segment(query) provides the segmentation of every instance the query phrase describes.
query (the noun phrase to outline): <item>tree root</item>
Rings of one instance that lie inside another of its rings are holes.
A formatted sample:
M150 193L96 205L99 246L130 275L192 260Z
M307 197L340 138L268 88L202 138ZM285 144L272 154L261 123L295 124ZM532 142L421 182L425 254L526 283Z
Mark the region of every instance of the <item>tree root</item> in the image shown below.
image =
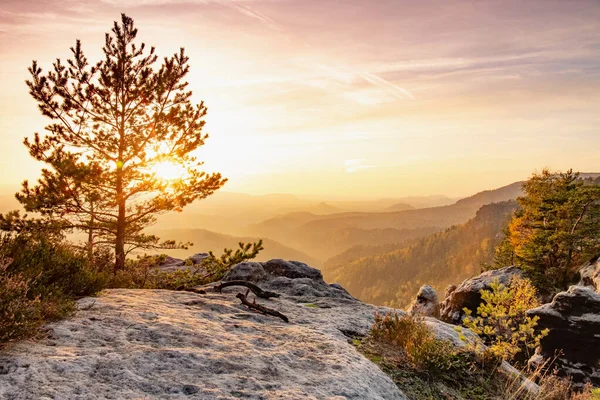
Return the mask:
M246 287L254 293L258 297L266 299L273 297L280 297L280 295L274 292L264 290L252 283L247 281L237 280L225 282L213 287L216 292L221 292L223 288L233 286L242 286Z
M246 293L247 294L239 293L235 296L240 299L241 303L249 308L257 311L266 315L269 315L281 318L281 319L287 323L289 321L288 317L276 310L271 309L258 304L257 304L255 298L252 303L248 301L247 297L251 289L248 289Z

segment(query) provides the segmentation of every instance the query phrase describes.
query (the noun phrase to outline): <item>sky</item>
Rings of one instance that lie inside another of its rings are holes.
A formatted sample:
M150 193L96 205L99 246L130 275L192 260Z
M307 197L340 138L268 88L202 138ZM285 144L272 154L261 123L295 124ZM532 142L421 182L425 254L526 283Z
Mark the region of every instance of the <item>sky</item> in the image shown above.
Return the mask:
M27 68L35 58L46 71L55 58L65 59L76 39L80 39L90 61L98 61L105 34L123 11L137 22L139 40L156 47L159 54L167 57L183 46L190 57L191 70L188 80L196 101L204 100L208 107L207 130L211 137L199 152L208 171L219 171L229 178L224 190L255 194L290 193L301 195L381 197L438 194L458 197L525 179L533 172L545 168L600 172L600 1L526 1L283 0L78 0L58 1L0 0L0 185L15 187L25 178L34 179L42 166L31 159L21 141L35 132L42 132L47 120L40 115L26 88Z

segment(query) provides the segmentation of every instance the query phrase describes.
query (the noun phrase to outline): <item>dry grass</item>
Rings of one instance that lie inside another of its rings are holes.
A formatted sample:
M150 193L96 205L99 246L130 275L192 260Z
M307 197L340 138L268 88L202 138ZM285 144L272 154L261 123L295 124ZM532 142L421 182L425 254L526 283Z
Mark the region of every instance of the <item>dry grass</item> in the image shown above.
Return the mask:
M600 391L589 384L586 384L583 390L578 390L570 379L559 376L556 369L551 367L556 363L557 356L539 365L534 370L528 370L524 369L520 371L520 377L514 376L504 380L505 384L503 389L506 394L506 400L600 400ZM522 376L527 376L530 381L536 382L539 387L539 392L527 392L522 384Z

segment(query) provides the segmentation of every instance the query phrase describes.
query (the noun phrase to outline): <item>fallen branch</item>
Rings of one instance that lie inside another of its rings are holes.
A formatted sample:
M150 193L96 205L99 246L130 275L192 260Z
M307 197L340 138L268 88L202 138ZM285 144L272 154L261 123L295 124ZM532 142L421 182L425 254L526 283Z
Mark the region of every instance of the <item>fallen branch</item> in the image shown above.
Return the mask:
M235 296L240 299L241 303L249 308L257 311L266 315L269 315L281 318L281 319L287 323L289 321L288 317L276 310L271 309L258 304L257 304L255 298L252 303L248 301L247 296L250 292L249 288L245 294L239 293Z
M242 286L246 287L254 293L258 297L267 299L273 297L280 297L280 295L274 292L264 290L252 283L247 281L237 280L225 282L213 287L216 292L221 292L223 288L233 286Z

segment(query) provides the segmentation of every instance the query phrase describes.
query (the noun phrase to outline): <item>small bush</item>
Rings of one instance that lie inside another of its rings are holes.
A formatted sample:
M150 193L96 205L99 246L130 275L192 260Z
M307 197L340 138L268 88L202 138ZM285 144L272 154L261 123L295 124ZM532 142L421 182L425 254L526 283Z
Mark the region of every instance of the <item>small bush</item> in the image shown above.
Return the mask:
M17 273L22 274L24 278L30 281L30 295L38 295L42 297L57 296L66 296L77 297L95 294L107 285L110 275L93 264L88 258L85 252L58 238L52 237L40 232L33 233L23 233L16 235L5 235L0 238L0 257L13 259L7 269L7 273Z
M452 367L455 360L456 351L451 343L447 341L437 339L433 334L425 323L422 317L415 317L408 315L399 316L395 313L389 313L384 315L377 314L370 333L374 340L390 345L394 346L402 352L408 362L418 369L430 371L439 371L448 370Z
M480 336L489 347L489 351L495 356L508 360L514 360L519 353L523 353L523 358L530 358L533 349L540 345L540 340L548 334L548 330L536 330L538 317L531 318L526 315L526 311L539 305L536 295L536 290L529 280L522 278L513 278L508 286L501 284L496 281L491 284L491 290L481 290L481 296L483 301L477 309L477 316L473 318L471 310L465 308L464 310L467 316L463 321L464 326Z
M228 249L226 248L221 256L217 258L212 251L209 252L209 256L203 260L202 264L207 272L207 278L211 281L218 281L235 265L239 263L253 259L264 249L262 239L254 243L246 243L240 242L239 247L234 253L232 249Z
M40 301L38 296L32 299L28 298L29 286L29 281L24 278L21 274L9 275L6 271L8 263L4 261L0 267L0 343L1 343L24 336L39 326L40 316Z
M73 247L59 238L39 232L22 233L16 234L6 234L0 237L0 344L9 341L34 335L44 322L61 318L73 311L75 297L94 294L105 287L108 281L108 275L95 265L93 260L88 260L84 252Z
M239 263L255 258L263 248L261 241L254 243L239 243L239 247L235 252L231 249L225 249L222 255L217 258L211 250L208 257L203 260L201 264L194 265L192 259L187 259L184 265L189 268L172 271L161 271L159 267L164 261L164 255L156 256L144 256L134 260L128 260L125 269L117 272L110 283L110 287L124 288L167 289L172 290L197 286L220 280L230 268Z

